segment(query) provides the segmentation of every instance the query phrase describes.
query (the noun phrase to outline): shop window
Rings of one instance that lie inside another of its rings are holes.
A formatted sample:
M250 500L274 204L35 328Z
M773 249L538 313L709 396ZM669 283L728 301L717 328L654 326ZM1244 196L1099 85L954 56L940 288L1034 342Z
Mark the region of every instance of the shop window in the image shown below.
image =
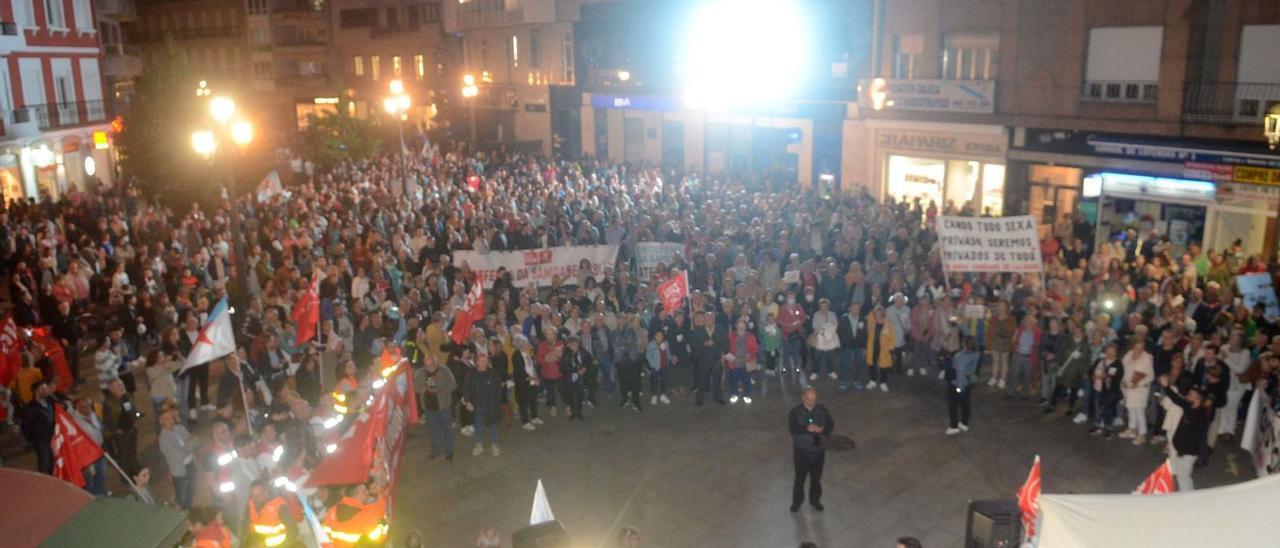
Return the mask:
M889 196L899 201L911 202L919 199L926 208L930 202L940 206L942 202L942 187L946 172L946 161L940 160L891 155L888 162L887 185Z
M1003 216L1003 211L1006 166L999 164L983 164L981 206L980 215Z

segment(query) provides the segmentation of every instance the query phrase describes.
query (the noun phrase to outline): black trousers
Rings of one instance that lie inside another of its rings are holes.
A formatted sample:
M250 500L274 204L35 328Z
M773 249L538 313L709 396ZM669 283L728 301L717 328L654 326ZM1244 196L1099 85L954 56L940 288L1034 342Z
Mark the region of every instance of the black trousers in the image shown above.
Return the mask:
M956 428L959 423L969 425L971 405L970 404L971 386L963 389L958 389L954 386L948 385L947 394L949 416L951 428Z
M198 408L200 405L209 403L207 396L209 379L209 364L203 364L194 367L186 372L189 377L187 389L187 404L190 409Z
M538 411L537 400L538 388L525 382L523 387L519 383L515 388L515 395L520 419L522 424L527 424L530 420L538 418Z
M798 506L804 501L804 484L807 476L809 481L809 502L816 505L820 503L822 493L821 478L824 466L825 452L808 452L793 447L795 471L793 490L792 504Z

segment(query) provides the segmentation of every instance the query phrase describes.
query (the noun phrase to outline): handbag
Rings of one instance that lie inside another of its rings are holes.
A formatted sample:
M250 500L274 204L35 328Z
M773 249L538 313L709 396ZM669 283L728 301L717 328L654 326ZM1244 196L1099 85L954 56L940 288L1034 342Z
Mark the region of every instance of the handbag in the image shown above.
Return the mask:
M745 366L745 370L749 373L753 373L761 369L759 362L756 360L749 360Z

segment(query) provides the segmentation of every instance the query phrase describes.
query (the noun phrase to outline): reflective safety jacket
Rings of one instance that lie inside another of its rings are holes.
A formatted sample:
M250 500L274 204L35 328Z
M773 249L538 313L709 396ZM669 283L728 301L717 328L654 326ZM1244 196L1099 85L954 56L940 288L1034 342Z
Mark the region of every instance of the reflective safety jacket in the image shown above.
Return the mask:
M328 510L323 521L323 529L330 541L328 546L335 548L345 548L364 543L380 544L386 542L388 527L386 523L386 500L384 496L371 503L367 503L345 496L340 502Z

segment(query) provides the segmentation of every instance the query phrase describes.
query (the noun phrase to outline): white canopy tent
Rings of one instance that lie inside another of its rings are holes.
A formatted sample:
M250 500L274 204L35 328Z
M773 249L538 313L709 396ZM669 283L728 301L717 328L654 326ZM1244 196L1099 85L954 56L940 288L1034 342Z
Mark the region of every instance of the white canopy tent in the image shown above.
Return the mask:
M1224 546L1239 547L1280 546L1280 521L1275 514L1280 505L1280 475L1272 475L1243 483L1189 492L1145 496L1124 494L1088 495L1042 495L1039 500L1041 515L1038 546L1042 548L1135 547L1159 547L1163 548Z

